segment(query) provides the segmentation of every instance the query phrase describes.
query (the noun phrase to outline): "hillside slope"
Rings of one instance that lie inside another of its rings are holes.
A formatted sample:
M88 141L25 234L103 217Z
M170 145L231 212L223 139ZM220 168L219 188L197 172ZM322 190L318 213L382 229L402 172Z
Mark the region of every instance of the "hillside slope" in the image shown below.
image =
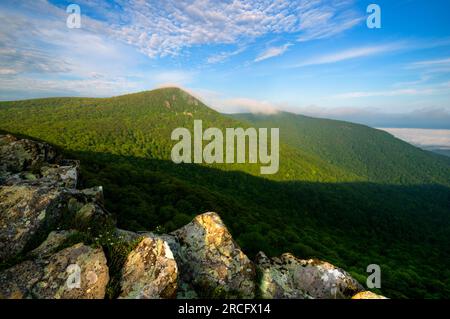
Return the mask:
M408 184L439 183L450 186L450 166L448 160L415 147L394 137L388 133L361 125L341 121L313 118L290 113L281 112L273 115L239 114L233 115L233 118L246 121L257 127L280 127L280 135L283 142L293 147L323 159L328 163L341 168L346 171L357 175L368 181L393 184Z
M246 127L246 124L223 115L209 108L200 101L178 88L168 88L104 99L84 98L54 98L0 103L1 129L14 133L19 133L42 139L70 151L86 151L164 160L170 160L171 147L175 144L170 138L172 130L179 127L185 127L193 131L194 118L202 120L204 129L212 126L223 130L228 127ZM336 167L313 155L284 144L280 146L282 162L279 173L274 176L265 176L279 180L336 181L352 181L359 180L358 176ZM240 170L259 176L259 164L212 165L225 170Z
M180 89L162 89L106 99L61 98L8 102L0 102L0 130L43 140L61 148L68 157L81 159L81 187L104 185L107 207L117 218L119 227L132 230L172 231L189 222L200 211L218 211L238 242L251 256L261 250L275 256L289 251L302 258L317 257L349 270L354 277L364 284L367 264L380 264L383 271L382 293L389 297L450 297L450 197L448 164L425 152L419 154L415 148L370 128L345 124L352 129L341 128L341 122L329 122L305 133L304 146L298 146L303 136L286 120L279 125L282 141L280 155L280 172L273 176L259 176L259 165L175 165L170 159L172 129L178 127L192 128L193 119L202 119L205 127L221 128L252 125L247 119L237 120L214 111ZM355 129L355 134L344 134Z

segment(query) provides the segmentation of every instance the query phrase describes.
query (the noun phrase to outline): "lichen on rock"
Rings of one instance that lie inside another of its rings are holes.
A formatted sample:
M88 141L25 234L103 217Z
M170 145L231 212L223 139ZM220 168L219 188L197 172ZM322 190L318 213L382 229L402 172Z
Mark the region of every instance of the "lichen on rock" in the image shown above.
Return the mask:
M105 291L109 276L106 258L101 248L94 249L81 243L62 250L46 258L40 258L30 261L23 262L0 273L0 298L11 299L33 298L42 299L103 299L105 295Z
M136 247L129 254L122 270L121 290L120 298L137 299L147 299L174 298L176 295L177 287L178 267L171 250L167 242L157 237L144 237Z
M369 291L362 291L364 292L360 292L353 296L351 299L387 299L387 298L381 295L379 295Z
M307 299L305 298L324 299L346 299L350 298L357 293L363 290L363 287L345 271L326 262L313 259L305 260L299 259L288 253L284 254L279 258L275 258L269 259L264 253L260 252L257 257L257 265L258 269L261 273L261 280L259 284L262 298L278 299L291 298Z
M177 239L179 243L179 248L176 252L176 257L180 270L180 276L181 294L185 294L192 290L202 297L230 297L253 298L255 291L255 269L253 264L236 243L220 218L216 213L208 213L198 216L190 223L172 233Z

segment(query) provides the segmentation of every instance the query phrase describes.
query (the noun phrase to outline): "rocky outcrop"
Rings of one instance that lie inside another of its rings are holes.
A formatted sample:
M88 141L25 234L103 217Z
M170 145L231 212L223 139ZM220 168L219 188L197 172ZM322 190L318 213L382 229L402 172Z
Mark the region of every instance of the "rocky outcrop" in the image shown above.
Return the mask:
M115 290L108 297L131 298L303 298L328 298L379 299L383 297L364 290L362 286L343 270L323 261L299 259L289 253L277 258L269 258L263 253L259 253L254 263L249 259L234 240L220 217L215 213L207 213L196 217L187 225L169 234L139 233L117 229L114 220L103 207L103 191L101 186L82 190L77 189L79 162L62 159L52 147L44 143L0 135L0 298L81 299L93 299L104 298L107 290ZM107 254L111 265L108 267Z
M52 230L68 222L73 223L81 221L88 225L91 219L102 219L105 223L110 217L101 205L101 188L82 190L75 189L77 184L79 163L75 161L60 159L54 149L46 144L28 140L19 140L11 136L0 136L0 262L10 259L32 248Z
M197 295L205 294L218 297L230 297L253 298L255 293L255 269L253 264L236 243L218 215L214 213L206 213L195 218L191 223L172 233L179 245L175 250L180 269L180 278L181 294L186 293L191 297L193 292Z
M128 256L122 270L121 291L120 298L137 299L176 298L178 271L177 265L172 252L167 242L157 237L144 237L137 246Z
M0 156L1 160L0 165L0 178L9 176L16 173L23 172L29 172L33 173L40 170L44 163L48 163L53 162L56 158L57 154L55 150L47 144L25 139L18 139L11 135L2 135L0 138Z
M264 253L260 252L257 257L256 263L259 271L261 272L261 278L259 286L263 298L274 299L304 299L308 298L327 299L347 299L362 291L363 287L345 271L326 262L311 259L309 260L302 260L297 258L290 254L284 254L279 258L275 258L269 259Z
M61 203L62 191L58 189L50 187L26 186L0 186L0 261L10 258L22 252L27 244L32 240L34 236L48 224L54 220L59 218L61 211L57 207Z

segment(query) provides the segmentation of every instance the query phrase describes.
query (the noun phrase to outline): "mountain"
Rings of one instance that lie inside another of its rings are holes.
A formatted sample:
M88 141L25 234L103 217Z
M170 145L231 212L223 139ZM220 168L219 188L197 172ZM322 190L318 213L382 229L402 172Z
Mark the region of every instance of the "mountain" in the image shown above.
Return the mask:
M401 184L439 183L450 186L450 171L447 159L437 156L413 146L398 139L386 132L370 128L366 126L340 121L313 118L290 113L280 112L272 115L252 114L242 114L232 115L236 119L247 122L256 127L280 127L281 140L295 149L300 149L312 155L323 159L329 164L359 176L365 180L378 183Z
M447 158L420 150L385 133L363 126L342 122L314 119L283 113L267 117L247 115L223 115L209 108L200 101L179 89L169 88L104 99L80 98L54 98L0 103L0 129L13 134L45 141L57 147L68 157L81 160L80 187L104 186L106 207L117 219L119 227L135 231L172 231L188 223L198 212L215 211L219 213L242 248L252 257L261 250L272 256L279 255L288 251L303 258L313 257L329 261L347 270L361 283L365 283L367 265L380 264L382 271L382 293L389 297L435 298L450 297L450 164ZM181 127L192 129L194 119L202 119L204 127L239 127L264 126L280 128L280 171L274 175L259 175L259 165L251 164L215 165L175 164L170 160L171 147L175 144L170 138L173 128Z
M448 149L436 148L434 149L428 149L431 151L435 153L440 154L445 156L450 157L450 150Z
M0 103L2 122L1 128L11 132L25 134L45 140L71 151L95 152L164 160L169 160L172 146L171 133L176 127L186 127L192 130L194 119L201 119L204 127L216 127L222 129L229 127L246 127L246 124L225 116L209 108L200 101L178 88L169 88L104 99L72 98L56 98ZM282 144L280 153L285 154L284 164L278 174L271 178L280 179L319 181L350 181L359 179L356 175L348 173L316 157ZM260 165L237 165L211 165L225 170L239 170L258 175Z

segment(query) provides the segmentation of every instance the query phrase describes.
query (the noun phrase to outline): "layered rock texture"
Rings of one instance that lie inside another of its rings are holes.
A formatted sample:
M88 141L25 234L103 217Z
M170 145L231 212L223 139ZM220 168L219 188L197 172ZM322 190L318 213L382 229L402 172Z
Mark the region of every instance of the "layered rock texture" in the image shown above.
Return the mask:
M299 259L289 253L271 259L261 252L253 261L241 250L219 216L212 212L196 216L192 222L169 234L137 233L116 228L114 218L104 209L102 187L82 190L77 189L79 162L62 159L50 145L25 139L18 139L10 135L0 135L0 298L81 299L123 298L127 299L182 298L326 298L380 299L385 297L365 291L362 286L345 271L324 261Z

